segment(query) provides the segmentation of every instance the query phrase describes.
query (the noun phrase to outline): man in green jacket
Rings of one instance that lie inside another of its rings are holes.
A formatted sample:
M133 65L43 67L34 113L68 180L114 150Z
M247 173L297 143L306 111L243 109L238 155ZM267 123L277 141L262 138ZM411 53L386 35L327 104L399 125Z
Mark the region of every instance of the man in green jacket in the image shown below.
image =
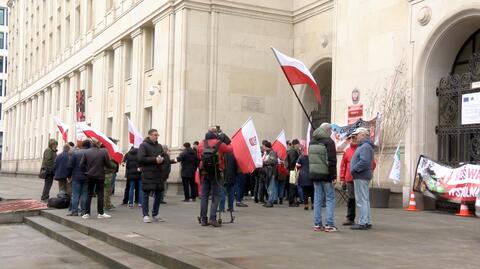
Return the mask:
M46 176L44 180L44 187L42 193L41 199L43 202L47 202L52 184L53 183L54 171L54 162L56 158L57 154L58 142L54 139L50 139L48 145L47 149L44 150L41 168L42 169L46 171Z
M334 186L336 179L336 163L337 165L336 149L334 141L330 137L332 132L330 123L324 123L314 131L312 140L309 145L308 155L309 157L309 169L310 177L314 184L314 231L320 231L333 232L338 230L334 225L335 191ZM322 203L326 195L326 224L323 228L321 213Z

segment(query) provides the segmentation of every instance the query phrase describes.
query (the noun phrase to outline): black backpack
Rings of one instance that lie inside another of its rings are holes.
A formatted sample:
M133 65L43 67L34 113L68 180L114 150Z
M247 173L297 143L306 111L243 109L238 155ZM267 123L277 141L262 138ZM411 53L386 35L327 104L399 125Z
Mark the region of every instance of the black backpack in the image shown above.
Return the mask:
M48 207L50 208L54 208L61 209L68 208L70 203L70 199L67 195L63 197L49 198L47 204Z
M221 141L217 142L214 147L210 147L207 140L204 140L204 146L203 153L201 158L203 166L203 170L209 174L213 174L216 173L219 160L218 153L218 148L221 142Z

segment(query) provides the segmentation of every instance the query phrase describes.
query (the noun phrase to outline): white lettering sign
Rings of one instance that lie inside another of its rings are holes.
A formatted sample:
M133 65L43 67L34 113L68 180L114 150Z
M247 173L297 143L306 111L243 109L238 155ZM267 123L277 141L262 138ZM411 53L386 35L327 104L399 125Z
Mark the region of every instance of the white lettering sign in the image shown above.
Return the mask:
M463 94L462 97L462 115L461 117L462 125L473 124L480 124L480 92L475 92L477 93Z

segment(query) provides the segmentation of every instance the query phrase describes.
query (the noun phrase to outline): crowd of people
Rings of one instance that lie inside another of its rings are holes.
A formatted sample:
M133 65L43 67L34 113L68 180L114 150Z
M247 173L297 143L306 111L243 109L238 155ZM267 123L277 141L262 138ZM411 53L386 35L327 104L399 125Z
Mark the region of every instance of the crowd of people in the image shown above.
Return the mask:
M68 216L80 216L85 219L91 218L91 202L93 197L97 197L97 218L111 218L106 212L113 208L110 198L114 191L114 182L120 165L125 166L126 187L124 191L122 204L131 208L140 207L144 223L165 221L159 215L160 204L164 203L166 183L170 173L172 164L179 163L181 167L180 174L184 192L183 202L195 202L200 196L200 224L204 226L221 227L217 216L218 212L234 211L234 207L249 207L244 201L245 196L252 196L254 203L260 203L268 209L287 201L290 207L298 207L303 204L304 210L313 210L313 231L334 232L338 230L334 222L335 200L335 186L339 177L341 189L347 193L347 216L343 225L348 226L355 230L367 230L372 228L369 198L369 182L372 178L375 166L373 148L368 129L359 127L348 136L349 145L339 165L341 173L337 174L337 151L334 141L330 138L332 133L330 124L324 123L314 131L307 150L297 138L287 142L288 147L285 159L281 159L273 149L271 141L263 140L261 146L263 166L250 173L242 173L236 160L230 138L217 126L211 127L200 142L184 143L182 151L176 158L171 158L168 147L158 142L158 131L154 129L148 130L148 135L137 149L133 147L125 154L122 164L117 163L110 158L102 143L95 139L87 139L74 147L73 143L65 144L62 153L57 155L58 142L51 139L44 153L41 170L45 175L45 183L41 199L48 200L50 189L54 180L59 184L59 197L71 197ZM355 223L357 206L359 210L359 222ZM153 202L151 212L149 201L153 196ZM325 218L322 220L322 210L325 206ZM196 177L201 179L197 188Z

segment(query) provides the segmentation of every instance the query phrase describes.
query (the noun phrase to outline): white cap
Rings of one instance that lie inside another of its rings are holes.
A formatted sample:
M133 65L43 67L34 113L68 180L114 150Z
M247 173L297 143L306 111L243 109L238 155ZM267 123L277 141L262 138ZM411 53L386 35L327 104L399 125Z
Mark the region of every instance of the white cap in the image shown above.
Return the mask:
M356 129L351 135L358 135L356 134L363 133L368 134L370 133L369 129L362 127L360 127Z

